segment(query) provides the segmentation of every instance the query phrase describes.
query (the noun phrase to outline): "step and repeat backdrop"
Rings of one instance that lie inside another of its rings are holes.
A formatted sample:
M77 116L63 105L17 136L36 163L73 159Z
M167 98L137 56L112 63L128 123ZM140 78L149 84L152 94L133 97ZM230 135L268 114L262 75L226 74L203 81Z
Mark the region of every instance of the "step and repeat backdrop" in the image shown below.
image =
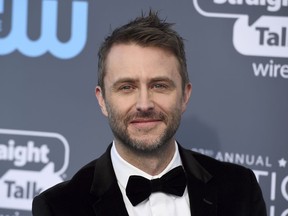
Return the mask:
M54 184L70 179L78 169L104 152L113 138L106 120L102 115L93 92L97 82L97 56L98 48L103 39L111 30L152 9L159 11L160 17L175 24L174 28L185 40L187 59L190 78L193 85L193 94L177 135L177 140L185 147L203 153L219 160L235 163L251 168L254 172L261 186L266 201L268 216L288 216L288 25L288 0L185 0L177 1L155 0L136 1L128 0L0 0L0 216L31 216L31 205L33 197Z

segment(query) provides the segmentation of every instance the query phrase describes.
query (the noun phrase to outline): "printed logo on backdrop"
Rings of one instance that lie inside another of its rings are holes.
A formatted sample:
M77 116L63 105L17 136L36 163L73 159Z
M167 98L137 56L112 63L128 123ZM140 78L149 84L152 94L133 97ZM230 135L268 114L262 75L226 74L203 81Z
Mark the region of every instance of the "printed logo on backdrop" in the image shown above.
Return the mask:
M0 209L22 210L27 211L31 210L32 201L34 197L44 190L60 182L63 182L63 178L65 178L65 172L68 166L69 160L69 146L67 140L62 135L55 133L17 130L0 129L0 202Z
M38 39L34 40L30 39L27 34L28 28L31 24L28 21L29 7L29 3L32 4L32 0L0 0L0 55L7 55L17 50L27 57L38 57L48 52L60 59L69 59L78 55L83 49L86 43L87 36L88 14L88 2L76 0L72 0L71 25L71 31L69 41L61 42L57 36L58 17L58 13L62 13L58 9L59 4L58 0L40 0L42 6L39 8L41 16L38 20L41 20L40 35ZM67 31L70 29L63 29Z
M269 185L269 188L263 188L267 194L264 194L267 199L269 200L265 200L269 216L288 216L288 177L287 173L288 169L288 157L286 152L278 158L275 156L259 155L229 152L215 151L210 149L195 148L191 149L193 150L206 155L214 158L218 160L233 163L239 164L243 166L248 167L252 169L260 185Z
M192 0L196 9L201 15L209 17L228 18L237 19L233 28L233 44L235 48L240 54L248 56L257 56L277 58L288 58L288 0L207 0ZM268 62L260 63L252 62L252 69L256 77L284 78L288 78L288 64L279 64L271 58Z

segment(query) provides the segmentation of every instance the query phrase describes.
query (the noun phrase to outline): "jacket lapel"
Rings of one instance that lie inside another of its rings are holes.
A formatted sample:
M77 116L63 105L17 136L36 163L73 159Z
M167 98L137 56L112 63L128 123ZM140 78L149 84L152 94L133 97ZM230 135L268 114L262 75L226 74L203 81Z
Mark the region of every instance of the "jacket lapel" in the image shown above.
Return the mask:
M112 144L110 145L105 153L96 161L94 176L90 192L92 196L92 205L96 216L129 216L124 203L121 192L118 186L117 180L114 172L111 160L110 152ZM210 173L204 169L194 157L192 152L183 148L179 144L179 151L185 171L187 175L188 185L188 189L190 204L191 216L217 216L217 195L216 186L214 186L213 179Z
M185 171L187 175L188 184L188 188L189 198L190 202L191 216L213 216L217 215L217 194L216 187L213 183L213 179L210 173L206 169L201 166L197 160L193 156L194 153L183 148L179 144L179 151Z
M95 165L94 179L93 180L90 192L94 198L94 202L92 203L95 215L100 216L128 216L128 215L122 196L121 192L118 186L117 180L114 172L110 154L111 146L113 145L110 145L107 150L97 161Z

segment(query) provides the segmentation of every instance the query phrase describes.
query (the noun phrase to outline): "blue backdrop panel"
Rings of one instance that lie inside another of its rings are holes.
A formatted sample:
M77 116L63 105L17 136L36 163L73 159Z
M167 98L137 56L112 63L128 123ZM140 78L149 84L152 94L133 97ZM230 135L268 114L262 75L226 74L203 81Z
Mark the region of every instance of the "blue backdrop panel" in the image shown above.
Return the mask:
M94 95L94 90L97 83L97 53L99 45L112 29L127 22L151 8L159 11L162 18L176 24L175 28L185 39L189 73L193 88L192 97L177 135L178 141L185 147L206 154L219 160L240 164L253 169L261 186L266 202L269 216L288 216L288 52L288 8L287 1L247 1L213 0L208 1L190 0L176 1L154 0L140 1L124 0L118 1L100 0L0 0L0 201L0 216L22 216L31 215L31 204L33 197L45 189L57 183L71 178L80 167L103 153L113 138L106 120L102 115Z

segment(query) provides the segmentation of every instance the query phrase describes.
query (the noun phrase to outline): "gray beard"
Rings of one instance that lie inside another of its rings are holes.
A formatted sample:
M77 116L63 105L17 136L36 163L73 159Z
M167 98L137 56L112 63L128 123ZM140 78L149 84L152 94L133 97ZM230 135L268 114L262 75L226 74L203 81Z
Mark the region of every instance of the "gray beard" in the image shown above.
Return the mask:
M180 112L175 112L173 116L172 114L169 125L168 117L162 113L155 113L154 111L144 112L137 112L136 117L147 118L159 118L164 121L168 125L166 129L159 136L156 140L152 141L148 144L145 140L134 139L130 137L127 128L128 122L136 116L129 116L122 121L117 118L118 115L108 106L109 115L108 117L110 126L114 136L117 141L126 148L138 155L144 156L148 156L157 155L162 152L166 148L167 148L171 140L174 136L180 124L181 116Z

